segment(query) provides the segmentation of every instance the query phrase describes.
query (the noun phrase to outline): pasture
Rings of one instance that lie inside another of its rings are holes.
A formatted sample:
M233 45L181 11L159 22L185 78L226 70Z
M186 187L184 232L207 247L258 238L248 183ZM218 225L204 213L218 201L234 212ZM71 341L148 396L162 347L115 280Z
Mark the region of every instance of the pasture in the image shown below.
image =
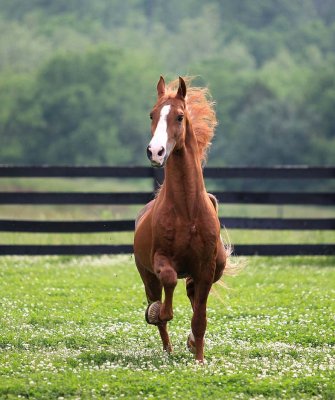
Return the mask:
M224 277L229 289L217 284L208 299L208 327L206 335L206 366L197 365L186 348L191 312L183 281L179 281L174 300L175 318L169 325L174 352L170 357L161 351L161 344L156 327L147 325L143 319L146 305L143 288L132 257L128 255L108 257L0 257L0 325L0 398L65 399L85 399L89 398L126 399L189 399L193 398L258 399L270 398L305 399L335 399L335 319L335 257L253 257L237 261L247 264L238 277Z

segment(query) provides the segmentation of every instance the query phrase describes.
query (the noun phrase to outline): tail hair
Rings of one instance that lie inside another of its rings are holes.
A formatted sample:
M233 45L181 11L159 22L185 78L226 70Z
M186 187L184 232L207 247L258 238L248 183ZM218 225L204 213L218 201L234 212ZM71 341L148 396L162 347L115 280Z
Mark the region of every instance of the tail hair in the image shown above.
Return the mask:
M223 273L224 276L236 276L246 267L246 263L244 259L238 258L235 256L233 254L234 249L232 244L231 243L230 238L228 232L225 227L223 229L224 233L223 237L221 234L221 239L226 255L226 265L224 270Z

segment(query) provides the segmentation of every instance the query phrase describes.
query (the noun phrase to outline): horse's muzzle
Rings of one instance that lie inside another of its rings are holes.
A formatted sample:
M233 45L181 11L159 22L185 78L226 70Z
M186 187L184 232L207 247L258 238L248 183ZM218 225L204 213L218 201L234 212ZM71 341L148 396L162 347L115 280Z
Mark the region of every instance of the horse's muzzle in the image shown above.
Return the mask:
M167 156L167 154L165 149L162 145L158 152L156 149L152 149L150 145L149 145L146 150L147 152L147 156L151 163L151 166L155 168L160 168L164 167Z
M163 163L158 163L152 160L151 161L151 166L154 168L163 168L165 164L165 160L164 158Z

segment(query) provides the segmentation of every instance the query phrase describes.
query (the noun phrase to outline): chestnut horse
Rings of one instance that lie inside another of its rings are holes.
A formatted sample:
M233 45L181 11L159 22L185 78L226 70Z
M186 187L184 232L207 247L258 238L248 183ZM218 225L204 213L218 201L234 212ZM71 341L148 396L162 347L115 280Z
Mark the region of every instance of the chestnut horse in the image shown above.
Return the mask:
M148 302L146 313L146 322L157 325L163 344L163 349L170 353L172 349L167 329L167 322L173 318L172 298L178 278L186 278L186 288L193 310L191 329L187 342L189 350L195 354L196 360L204 362L204 336L206 328L206 308L207 300L212 284L221 277L226 264L227 254L220 236L220 223L218 217L218 206L215 198L206 192L202 169L202 165L216 125L216 119L213 104L208 98L208 91L204 88L187 87L184 79L180 78L166 86L162 76L157 85L158 99L150 114L152 138L147 149L147 155L153 167L165 167L165 180L154 200L147 204L140 213L136 221L134 244L134 254L137 267L143 281ZM165 296L162 303L162 291L163 287Z

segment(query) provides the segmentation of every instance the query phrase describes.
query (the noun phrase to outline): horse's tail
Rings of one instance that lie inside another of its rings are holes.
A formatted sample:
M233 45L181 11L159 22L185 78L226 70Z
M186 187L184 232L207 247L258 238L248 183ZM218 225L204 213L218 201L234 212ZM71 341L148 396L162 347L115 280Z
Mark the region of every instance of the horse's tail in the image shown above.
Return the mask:
M227 230L223 227L224 233L224 235L221 235L221 240L224 251L226 255L226 265L223 272L223 275L230 276L235 276L239 274L245 267L245 262L233 255L233 246L231 243Z
M223 226L224 235L220 235L221 242L225 256L225 267L222 274L229 276L235 276L245 267L245 263L233 256L233 246L231 243L227 230ZM212 203L218 216L219 213L219 205L218 201L215 196L208 192L208 196Z

